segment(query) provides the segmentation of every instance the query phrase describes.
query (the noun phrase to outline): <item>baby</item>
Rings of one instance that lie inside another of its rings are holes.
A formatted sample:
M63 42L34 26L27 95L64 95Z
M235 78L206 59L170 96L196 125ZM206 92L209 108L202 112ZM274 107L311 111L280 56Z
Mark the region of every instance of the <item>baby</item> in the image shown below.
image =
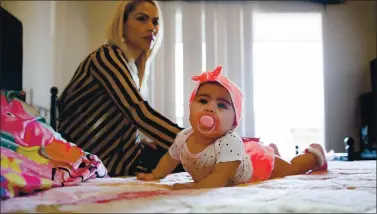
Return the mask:
M199 82L191 95L190 102L190 114L189 118L191 127L183 130L178 134L174 142L167 153L162 157L157 166L151 173L141 173L137 175L137 179L144 180L153 180L163 178L169 174L181 163L185 169L193 177L194 183L174 184L172 189L190 189L223 187L236 185L253 181L260 181L289 175L302 174L316 169L327 170L327 165L323 150L319 144L312 144L305 153L297 156L288 163L275 154L276 149L266 146L254 140L242 140L234 131L240 121L243 95L237 85L225 77L221 75L222 66L218 66L213 72L206 72L191 79Z

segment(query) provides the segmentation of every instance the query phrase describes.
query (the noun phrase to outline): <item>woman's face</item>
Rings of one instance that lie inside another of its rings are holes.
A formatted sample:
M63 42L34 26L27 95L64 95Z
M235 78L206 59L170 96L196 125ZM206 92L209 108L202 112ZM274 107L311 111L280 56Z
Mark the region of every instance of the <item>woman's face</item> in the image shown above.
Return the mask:
M138 4L132 12L128 16L128 20L124 24L124 35L127 45L131 46L136 49L143 51L148 51L152 48L155 43L156 36L158 32L159 28L159 20L158 11L156 7L152 3L148 2L143 2Z
M232 102L231 98L228 91L221 85L217 83L204 83L199 89L190 106L190 122L195 132L199 133L204 136L208 138L217 138L224 135L232 129L235 119L235 113ZM201 125L200 121L203 115L213 118L214 123L212 127L206 127Z

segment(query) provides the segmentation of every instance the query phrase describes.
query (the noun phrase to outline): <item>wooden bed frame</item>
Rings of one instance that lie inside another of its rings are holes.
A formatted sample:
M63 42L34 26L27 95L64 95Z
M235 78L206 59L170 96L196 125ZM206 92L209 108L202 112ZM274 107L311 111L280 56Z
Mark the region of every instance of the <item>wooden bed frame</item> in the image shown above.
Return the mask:
M58 88L56 87L52 87L50 90L51 95L50 102L51 102L50 107L50 125L53 129L57 131L57 119L59 115L58 114L58 101L57 97L58 93Z

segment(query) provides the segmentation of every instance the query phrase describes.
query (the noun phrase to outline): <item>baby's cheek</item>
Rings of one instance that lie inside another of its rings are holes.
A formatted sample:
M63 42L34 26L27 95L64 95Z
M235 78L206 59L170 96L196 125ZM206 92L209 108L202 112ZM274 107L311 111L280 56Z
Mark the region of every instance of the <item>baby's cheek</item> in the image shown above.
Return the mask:
M199 122L202 112L203 111L200 111L199 107L192 107L190 110L190 116L189 114L190 120L194 121Z
M220 116L219 114L220 125L219 123L219 130L222 134L226 134L228 132L233 128L234 120L233 118L225 115Z
M194 114L196 113L203 112L205 108L205 105L200 104L196 103L195 103L191 106L191 110L190 108L191 112L193 112Z
M229 115L223 114L221 115L219 115L219 119L221 124L221 126L227 127L233 124L234 120L233 122L234 119Z

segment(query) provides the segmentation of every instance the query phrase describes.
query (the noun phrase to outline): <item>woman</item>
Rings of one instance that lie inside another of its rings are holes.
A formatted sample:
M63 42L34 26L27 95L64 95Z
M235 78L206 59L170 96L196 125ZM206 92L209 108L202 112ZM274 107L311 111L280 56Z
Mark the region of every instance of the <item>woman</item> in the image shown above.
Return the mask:
M58 129L62 136L81 147L86 151L97 155L103 162L107 168L110 176L134 175L138 172L149 172L155 167L159 160L173 142L176 136L182 129L152 108L145 99L147 91L147 83L148 71L147 66L159 47L162 37L161 15L160 10L156 2L151 0L134 0L121 3L117 11L107 34L105 44L93 52L80 64L71 81L66 88L59 99L59 120ZM140 144L139 135L140 131L152 140L158 149L153 150Z

